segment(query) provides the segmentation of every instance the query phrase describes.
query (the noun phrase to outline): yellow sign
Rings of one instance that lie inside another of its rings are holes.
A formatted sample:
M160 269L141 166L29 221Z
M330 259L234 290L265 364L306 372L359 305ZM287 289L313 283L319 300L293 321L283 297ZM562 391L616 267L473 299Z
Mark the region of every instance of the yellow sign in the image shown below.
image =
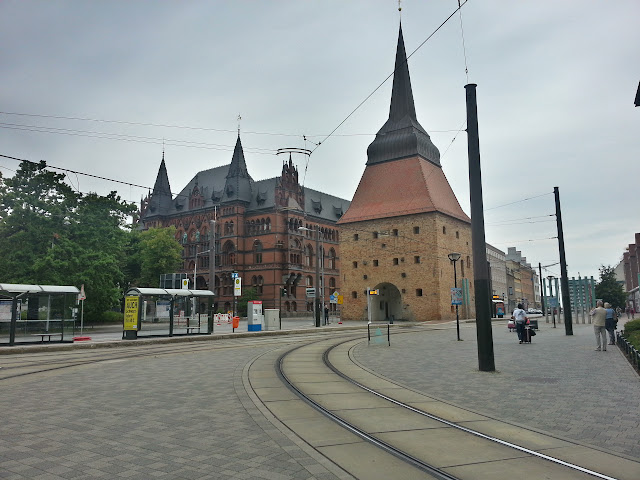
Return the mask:
M380 292L376 289L377 290L369 290L369 295L378 295L379 293Z
M139 312L139 296L125 296L124 323L124 330L130 330L137 331Z
M343 303L343 295L338 295L337 300L337 304L342 305Z

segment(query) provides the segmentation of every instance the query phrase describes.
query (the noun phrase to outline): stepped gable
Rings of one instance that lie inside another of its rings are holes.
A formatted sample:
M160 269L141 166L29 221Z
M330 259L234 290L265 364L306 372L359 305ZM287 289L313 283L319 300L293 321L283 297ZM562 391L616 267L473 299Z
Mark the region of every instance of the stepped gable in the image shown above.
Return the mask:
M401 26L400 26L396 56L393 86L389 118L367 150L368 159L364 173L349 208L338 222L340 224L420 213L439 212L469 223L470 219L462 210L441 168L439 151L431 141L429 136L417 120Z

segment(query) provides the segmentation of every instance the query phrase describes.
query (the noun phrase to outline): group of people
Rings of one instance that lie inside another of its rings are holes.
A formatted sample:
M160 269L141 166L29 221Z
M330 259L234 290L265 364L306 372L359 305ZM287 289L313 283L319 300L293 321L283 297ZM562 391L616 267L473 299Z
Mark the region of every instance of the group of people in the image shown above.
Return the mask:
M613 309L609 303L598 300L595 308L590 313L595 333L597 346L596 351L607 351L607 345L615 345L615 331L617 328L618 319L621 314L621 308ZM511 317L515 322L516 331L520 343L522 344L524 340L525 329L528 318L522 304L518 304ZM607 343L607 332L610 340Z
M606 345L615 345L615 332L617 325L619 313L615 311L607 301L603 305L603 300L598 300L597 303L596 308L590 312L596 338L597 351L606 351ZM607 332L609 335L609 343L606 342Z

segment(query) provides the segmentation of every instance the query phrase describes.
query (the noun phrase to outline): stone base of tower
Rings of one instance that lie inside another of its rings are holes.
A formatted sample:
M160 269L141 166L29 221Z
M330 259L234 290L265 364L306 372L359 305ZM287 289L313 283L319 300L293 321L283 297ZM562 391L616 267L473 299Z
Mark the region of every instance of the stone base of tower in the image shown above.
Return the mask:
M370 317L372 321L401 320L412 321L456 320L455 308L451 304L451 289L454 285L454 267L447 255L452 252L460 253L461 257L456 266L458 287L462 287L464 278L468 281L469 289L468 304L459 307L460 319L475 317L471 232L471 224L438 212L431 212L342 224L340 245L342 260L342 293L344 300L341 310L341 319L346 320L365 320ZM368 297L367 290L377 290L379 294Z

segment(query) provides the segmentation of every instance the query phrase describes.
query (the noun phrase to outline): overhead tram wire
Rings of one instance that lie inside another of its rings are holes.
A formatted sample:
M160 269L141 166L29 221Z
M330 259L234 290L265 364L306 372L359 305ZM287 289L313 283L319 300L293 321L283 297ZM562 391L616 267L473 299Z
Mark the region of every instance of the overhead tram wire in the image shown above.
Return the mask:
M363 100L322 140L317 143L315 147L311 152L312 154L338 130L362 105L368 101L370 97L374 95L394 74L396 70L394 70ZM412 53L407 56L406 61L407 61L428 41L468 2L468 0L465 0L461 5L459 1L459 6L416 48L414 49ZM307 160L307 167L311 157L311 156Z
M4 123L0 122L0 128L15 130L75 136L113 140L152 144L158 144L181 147L194 148L199 148L224 151L233 151L235 146L192 141L140 136L124 134L71 129L31 125ZM275 155L275 150L255 147L248 147L243 149L254 154L264 154Z
M125 185L132 187L141 188L150 191L154 189L148 186L144 186L125 181L110 178L73 170L61 167L57 167L46 163L46 161L42 160L45 164L45 168L48 168L85 176L107 181ZM0 157L21 162L25 162L38 165L39 162L34 161L1 154ZM176 198L185 196L178 193L169 192Z
M553 192L548 192L546 193L518 200L508 203L484 209L486 213L486 211L495 209L500 208L518 203L534 199L542 197L546 195L553 195Z

